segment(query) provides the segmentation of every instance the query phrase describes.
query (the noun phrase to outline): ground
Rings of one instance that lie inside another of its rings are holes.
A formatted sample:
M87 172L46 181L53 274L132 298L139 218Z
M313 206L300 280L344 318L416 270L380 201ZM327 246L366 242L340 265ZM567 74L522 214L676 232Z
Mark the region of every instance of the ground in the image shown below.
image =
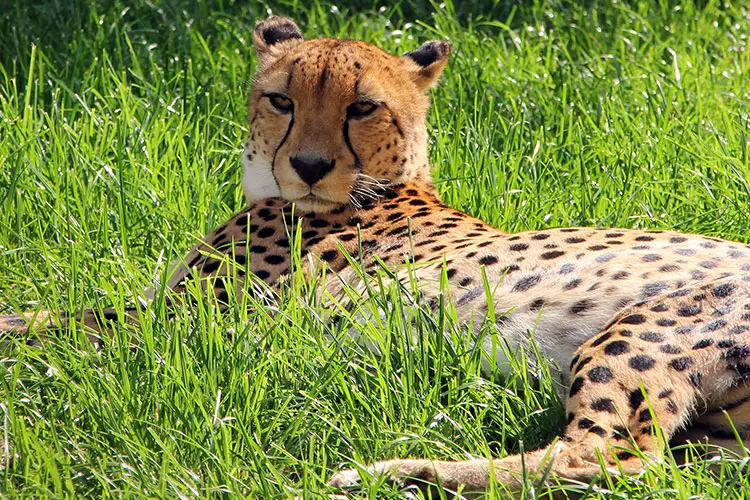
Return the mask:
M548 374L525 371L522 358L516 376L481 375L482 358L455 326L447 342L437 333L452 322L450 309L435 316L388 292L372 300L391 303L392 315L363 331L382 354L361 350L345 340L349 320L326 326L318 309L295 300L307 285L300 283L276 306L259 305L249 318L242 307L218 317L204 297L194 315L186 309L169 321L158 306L154 317L144 317L134 350L128 333L118 332L113 347L96 354L81 337L62 337L44 352L23 346L5 346L2 368L3 447L0 491L14 494L144 495L232 493L269 498L319 491L336 466L401 456L456 458L505 454L542 445L562 429L565 418ZM748 242L748 40L750 14L742 7L680 3L532 2L514 5L469 2L389 7L273 4L272 12L294 16L309 37L329 35L365 39L393 52L412 50L431 37L450 40L454 53L441 85L433 94L431 157L439 189L447 203L510 232L573 225L675 229ZM239 162L247 119L245 108L254 61L250 33L255 20L267 17L268 4L194 1L175 8L172 2L72 2L17 2L0 16L0 311L123 305L166 270L167 262L242 205ZM609 498L749 495L746 466L729 459L718 473L708 474L705 462L679 471L668 458L638 478L604 482L592 496Z

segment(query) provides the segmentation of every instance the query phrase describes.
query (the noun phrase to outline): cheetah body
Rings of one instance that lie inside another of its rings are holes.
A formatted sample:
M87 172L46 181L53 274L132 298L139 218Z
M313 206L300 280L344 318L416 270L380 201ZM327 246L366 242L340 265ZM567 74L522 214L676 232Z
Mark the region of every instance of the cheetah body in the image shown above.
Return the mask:
M614 452L613 444L659 455L661 446L652 435L656 420L667 438L674 438L689 425L687 437L731 445L729 415L741 439L750 437L750 248L740 243L679 232L592 228L567 228L507 234L442 203L431 181L427 159L426 94L448 61L449 47L443 42L428 42L416 51L397 58L363 42L327 39L304 41L298 27L288 19L272 17L256 26L254 40L259 66L249 104L251 130L243 155L243 185L249 206L212 232L175 266L167 286L176 296L185 289L187 278L204 278L221 303L232 300L228 282L236 283L238 293L253 293L252 280L262 280L275 289L290 271L293 235L301 235L301 271L314 276L324 267L332 270L325 284L332 298L342 296L342 283L355 284L360 278L348 261L355 258L369 272L385 265L400 282L417 282L422 302L432 308L447 293L463 323L480 326L492 307L497 335L519 348L534 339L543 357L558 367L563 386L569 387L567 428L561 442L523 457L456 462L397 460L375 463L369 471L440 482L444 488L483 491L493 479L517 487L524 468L531 477L551 463L551 472L561 478L590 480L601 471L597 456L626 473L636 473L644 464L634 453ZM329 484L349 487L360 479L356 470L339 472ZM0 328L18 330L18 318L3 317ZM97 329L99 322L89 311L83 321ZM505 366L504 351L489 353ZM499 344L488 338L484 348L491 352Z
M317 267L325 265L349 282L358 278L349 265L347 256L359 261L368 271L380 267L379 260L400 276L405 284L417 280L425 304L434 304L444 290L440 285L443 272L448 280L451 299L460 320L479 328L489 309L485 281L490 284L498 334L513 347L528 346L531 335L545 358L559 368L564 385L569 382L568 369L577 349L631 305L651 302L685 289L731 276L750 280L750 249L745 245L720 239L669 231L646 231L598 228L566 228L507 234L443 204L432 190L407 185L386 191L380 201L358 209L349 208L339 213L294 215L291 204L281 199L261 200L235 216L189 253L184 267L171 278L170 289L179 291L190 270L207 266L208 273L225 274L211 254L212 250L233 240L233 258L242 267L248 262L252 272L274 285L290 266L290 237L301 223L302 254ZM661 314L663 324L675 322L673 330L685 333L687 342L725 322L728 309L708 293L701 308L711 311L712 320L678 309ZM505 351L492 339L485 339L486 349L507 370ZM743 334L750 323L750 316L725 328L729 336ZM340 278L327 280L332 295L340 294ZM225 298L227 294L220 283L215 290L217 297ZM234 270L242 277L243 268Z

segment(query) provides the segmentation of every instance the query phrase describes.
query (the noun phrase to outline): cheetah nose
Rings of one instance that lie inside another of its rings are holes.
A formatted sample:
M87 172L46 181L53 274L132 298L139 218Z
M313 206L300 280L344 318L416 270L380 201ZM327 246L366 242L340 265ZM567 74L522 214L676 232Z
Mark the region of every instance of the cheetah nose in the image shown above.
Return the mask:
M327 160L319 157L313 158L307 158L297 156L289 158L292 167L297 173L302 180L310 186L316 183L332 170L335 164L335 160Z

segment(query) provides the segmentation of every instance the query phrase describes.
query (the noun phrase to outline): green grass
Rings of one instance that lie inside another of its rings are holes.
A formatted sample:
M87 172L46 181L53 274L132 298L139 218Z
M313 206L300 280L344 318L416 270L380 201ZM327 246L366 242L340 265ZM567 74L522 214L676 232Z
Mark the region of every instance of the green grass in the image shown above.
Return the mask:
M296 299L312 285L295 281L279 303L217 313L208 297L199 298L197 311L181 309L170 319L160 298L137 332L118 330L110 347L95 353L75 330L39 349L7 345L0 364L0 493L9 496L246 496L257 498L313 497L338 465L406 455L446 458L499 455L542 446L563 428L562 411L547 374L531 372L520 359L513 376L482 375L482 358L446 308L435 317L386 288L364 307L383 307L389 312L372 325L345 313L337 324L324 323L321 306ZM362 2L350 7L290 0L272 5L272 12L294 16L308 36L360 37L393 52L404 52L431 38L448 39L454 53L441 85L433 94L431 155L439 188L448 203L509 231L570 225L670 228L749 241L750 11L742 2L561 1L426 3L405 0L392 7ZM250 32L256 20L266 17L269 5L228 0L159 1L4 1L0 11L0 311L124 306L205 232L242 206L239 157L246 128L246 102L254 64ZM679 470L667 459L638 478L604 481L591 498L750 498L747 460L726 460L719 471L709 472L705 461ZM364 351L347 338L355 326L376 348ZM396 496L392 489L374 487L364 494Z

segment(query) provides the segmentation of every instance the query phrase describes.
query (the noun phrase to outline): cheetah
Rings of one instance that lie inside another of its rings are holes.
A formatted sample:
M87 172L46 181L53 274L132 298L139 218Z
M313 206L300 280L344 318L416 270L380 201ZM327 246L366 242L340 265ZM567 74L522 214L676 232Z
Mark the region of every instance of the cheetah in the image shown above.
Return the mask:
M359 279L349 261L356 259L368 270L385 265L397 280L416 280L426 305L435 303L447 281L459 319L476 326L491 308L497 313L494 328L510 346L528 346L532 335L543 360L558 368L566 392L567 426L561 438L541 450L503 458L460 461L397 459L374 463L367 472L418 484L438 484L446 491L482 494L494 481L519 489L525 477L552 477L590 482L602 473L602 465L613 472L631 474L641 471L649 457L660 456L663 441L701 440L735 449L750 442L750 245L681 232L575 227L507 234L442 202L431 180L426 123L429 89L437 82L449 59L450 47L445 41L430 41L403 56L394 56L359 40L305 39L296 23L275 15L257 24L253 36L258 65L249 101L250 132L242 154L243 188L248 206L209 234L175 265L166 286L173 297L180 297L188 279L200 278L222 304L241 293L257 293L260 280L272 291L282 286L292 267L295 235L301 243L299 268L312 277L326 270L337 277L324 283L332 295L340 294L341 284ZM23 313L0 318L0 330L23 332L51 326L51 313ZM328 482L332 488L348 488L363 480L358 469L338 471ZM78 319L100 334L114 313L105 310L103 317L89 310ZM507 365L504 351L491 353L500 365ZM227 289L230 274L236 277L237 290ZM483 349L493 352L497 345L488 340ZM137 314L131 311L126 321L137 324ZM494 293L489 298L484 284L489 283Z

